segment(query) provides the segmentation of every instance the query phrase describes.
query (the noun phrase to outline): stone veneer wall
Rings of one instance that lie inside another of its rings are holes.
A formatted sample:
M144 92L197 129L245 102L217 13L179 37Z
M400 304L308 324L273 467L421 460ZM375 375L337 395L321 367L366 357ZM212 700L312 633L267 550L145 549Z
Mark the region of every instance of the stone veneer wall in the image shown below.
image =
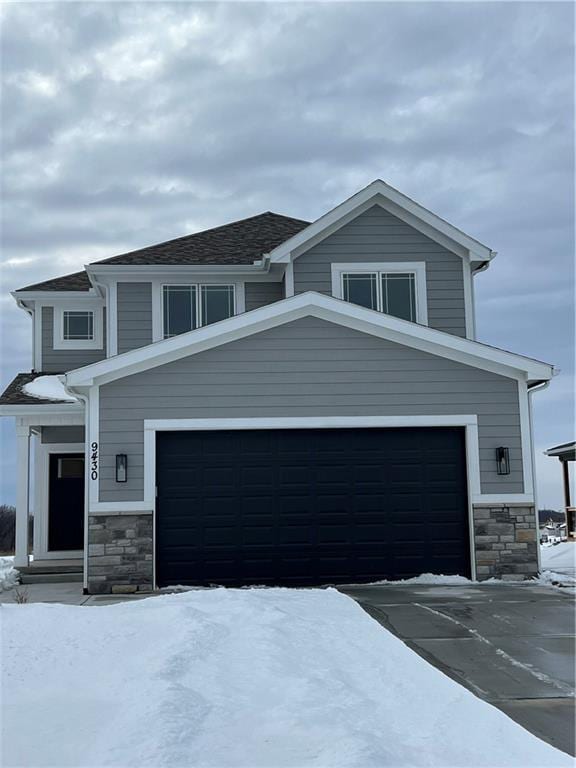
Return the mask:
M505 580L522 580L538 575L537 533L534 506L509 505L480 505L473 508L477 580L483 580L493 577Z
M127 593L152 590L153 568L153 514L118 514L114 515L89 515L88 550L88 590L90 594L107 593Z
M88 589L91 594L104 593L126 593L140 591L151 591L153 575L153 523L151 514L90 515L89 528ZM476 505L473 509L477 580L481 581L493 577L509 580L521 580L536 576L538 572L536 519L533 506Z

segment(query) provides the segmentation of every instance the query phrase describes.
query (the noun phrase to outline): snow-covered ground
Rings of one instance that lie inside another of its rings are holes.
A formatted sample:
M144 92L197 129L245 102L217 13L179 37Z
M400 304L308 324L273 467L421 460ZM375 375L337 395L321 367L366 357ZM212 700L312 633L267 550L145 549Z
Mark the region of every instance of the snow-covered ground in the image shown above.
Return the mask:
M154 597L137 602L90 608L47 604L5 606L2 611L4 765L17 766L204 766L260 768L317 768L409 766L539 766L570 766L571 758L543 742L428 664L363 612L354 601L334 590L217 589Z
M566 541L555 545L541 546L541 563L542 571L547 571L573 579L576 579L576 543Z
M18 583L18 571L13 566L14 556L5 556L0 558L0 592L7 590L14 586Z

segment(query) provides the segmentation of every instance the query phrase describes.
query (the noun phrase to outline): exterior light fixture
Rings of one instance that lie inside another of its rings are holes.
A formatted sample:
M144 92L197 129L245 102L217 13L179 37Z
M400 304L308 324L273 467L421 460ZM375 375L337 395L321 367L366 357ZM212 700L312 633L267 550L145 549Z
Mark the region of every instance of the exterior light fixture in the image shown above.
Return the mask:
M497 474L500 475L510 475L510 470L509 447L497 447L496 452Z
M116 482L122 483L127 481L127 454L116 454Z

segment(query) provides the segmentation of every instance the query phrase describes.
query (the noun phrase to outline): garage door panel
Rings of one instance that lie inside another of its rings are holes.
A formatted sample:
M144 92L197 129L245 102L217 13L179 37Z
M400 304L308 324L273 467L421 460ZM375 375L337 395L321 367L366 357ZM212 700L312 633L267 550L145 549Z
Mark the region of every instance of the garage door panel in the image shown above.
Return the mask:
M157 443L157 474L158 496L156 520L157 583L161 584L284 584L290 586L405 578L427 571L469 575L468 531L464 439L461 429L325 429L159 433Z

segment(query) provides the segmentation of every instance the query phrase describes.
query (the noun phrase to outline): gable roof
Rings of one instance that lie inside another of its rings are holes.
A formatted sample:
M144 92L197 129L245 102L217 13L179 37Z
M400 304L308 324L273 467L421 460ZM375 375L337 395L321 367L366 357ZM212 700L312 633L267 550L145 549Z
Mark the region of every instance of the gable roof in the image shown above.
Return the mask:
M268 254L271 262L289 262L299 254L293 253L301 248L308 247L326 237L372 205L380 205L388 211L432 239L473 261L488 262L497 254L488 247L476 240L378 178L367 186L322 216L309 226L282 243Z
M315 292L306 292L207 326L130 351L69 372L66 376L66 385L72 387L102 384L183 358L307 316L311 316L339 324L376 336L475 367L492 371L501 375L537 382L549 380L553 375L553 366L548 364L398 318Z
M94 265L168 265L249 265L261 259L263 255L308 226L309 222L269 212L258 215L133 251L95 262ZM87 273L82 271L24 287L15 292L39 290L54 291L88 291L91 287Z

